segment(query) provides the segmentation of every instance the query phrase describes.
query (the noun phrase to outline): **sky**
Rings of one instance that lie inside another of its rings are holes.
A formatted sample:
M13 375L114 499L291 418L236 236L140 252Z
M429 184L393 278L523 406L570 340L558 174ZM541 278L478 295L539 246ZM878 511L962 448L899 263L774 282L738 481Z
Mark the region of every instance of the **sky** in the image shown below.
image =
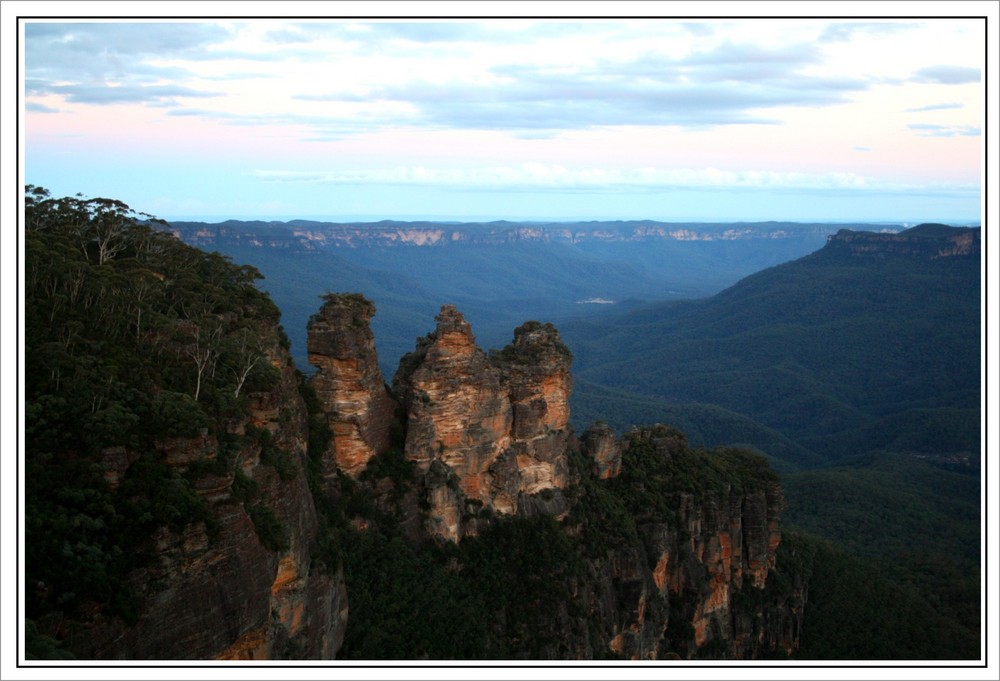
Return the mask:
M107 196L164 219L293 218L364 219L581 219L885 221L979 224L981 212L986 44L985 21L972 18L716 19L706 15L687 18L439 19L375 20L267 19L23 20L21 122L24 183L45 187L55 195Z

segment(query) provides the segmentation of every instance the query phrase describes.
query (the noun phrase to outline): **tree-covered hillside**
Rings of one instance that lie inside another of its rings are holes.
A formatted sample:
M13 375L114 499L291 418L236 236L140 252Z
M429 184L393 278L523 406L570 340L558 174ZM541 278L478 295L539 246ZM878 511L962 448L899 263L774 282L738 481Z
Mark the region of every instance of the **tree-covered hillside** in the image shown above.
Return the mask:
M935 258L886 254L863 257L838 249L835 242L804 258L759 272L709 299L654 305L620 316L563 325L563 333L576 354L575 372L587 383L615 388L670 403L715 405L747 417L782 434L827 460L858 453L858 447L942 455L977 455L979 448L980 362L980 262L978 254ZM578 393L577 400L588 400L586 388ZM976 234L979 230L953 230Z
M199 472L192 467L185 477L166 465L154 442L209 433L226 441L226 423L246 411L248 394L273 387L279 374L265 355L279 316L278 308L255 286L260 274L252 267L236 266L225 257L190 247L150 225L148 217L113 199L53 198L42 188L28 187L25 214L25 458L24 462L26 613L32 621L48 617L85 618L99 612L133 621L141 609L141 596L129 588L125 575L144 565L151 537L161 527L179 529L197 521L213 528L208 506L192 485ZM262 505L257 512L261 531L273 518Z

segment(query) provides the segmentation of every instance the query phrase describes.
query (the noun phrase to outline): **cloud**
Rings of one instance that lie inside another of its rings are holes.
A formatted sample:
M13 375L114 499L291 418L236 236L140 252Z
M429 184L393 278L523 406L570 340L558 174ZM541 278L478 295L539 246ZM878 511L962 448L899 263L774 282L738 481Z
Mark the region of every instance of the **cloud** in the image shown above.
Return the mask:
M678 63L689 66L700 65L726 65L730 66L748 64L778 64L786 68L790 67L794 68L819 62L822 58L819 50L809 43L776 48L770 48L748 43L726 42L709 50L695 53L678 61Z
M454 52L474 43L478 48L491 45L511 48L544 40L555 40L568 36L592 35L606 37L614 25L601 22L536 22L491 20L469 21L425 21L402 20L369 22L359 21L308 22L286 24L265 34L264 40L281 45L294 45L301 50L296 55L305 60L320 60L328 57L331 44L336 44L356 55L385 57L390 56L412 60L426 57L434 53L464 60L470 51L463 54Z
M912 75L912 81L923 83L946 84L963 84L980 82L981 72L979 68L943 65L921 68Z
M468 22L400 21L370 22L338 21L316 21L287 23L266 32L263 38L269 42L281 44L304 44L331 39L370 44L374 42L382 44L388 41L398 41L424 43L456 42L474 40L479 41L495 39L498 34L489 28L489 24Z
M453 42L475 40L488 40L496 34L488 29L487 25L478 23L440 22L380 22L366 25L368 36L379 39L397 39L421 43Z
M62 96L69 102L102 105L126 103L142 103L162 106L176 104L175 97L193 97L202 98L219 96L220 93L205 92L177 85L135 85L127 84L117 85L93 84L54 85L34 81L31 87L26 87L26 95L45 95L54 94Z
M905 23L857 22L849 23L836 23L825 28L818 38L817 42L849 42L860 36L868 37L893 33L917 27L917 24Z
M972 125L948 125L926 124L910 124L908 127L922 136L947 137L964 136L977 136L981 135L981 127Z
M699 128L732 124L775 124L779 121L760 112L769 108L792 106L822 106L844 102L848 94L868 87L868 81L859 78L810 76L799 71L821 60L817 49L807 44L770 49L752 45L726 43L711 50L681 58L645 53L629 60L602 60L571 68L555 65L512 63L494 66L487 77L477 82L446 82L412 81L397 85L376 87L367 95L371 98L409 103L428 124L479 129L564 129L632 125L673 125ZM344 99L350 95L327 95L331 99Z
M711 35L716 31L711 24L697 23L689 23L685 22L680 24L683 29L692 35L699 37L706 37Z
M48 23L25 22L25 51L26 95L52 94L61 95L72 103L105 104L132 102L162 106L174 104L174 97L212 97L221 93L201 91L178 83L191 77L193 72L184 68L150 61L182 57L189 58L229 35L227 31L217 24Z
M859 191L882 192L907 190L905 186L875 181L853 173L807 173L758 170L732 171L713 168L691 169L664 169L648 167L631 169L575 168L537 163L527 163L517 166L497 166L471 169L431 168L420 166L403 166L379 169L319 171L255 170L250 175L258 180L279 183L391 185L432 186L450 189L558 192L594 191L637 192L653 192L680 189L715 189L793 191Z
M86 77L113 75L130 72L157 73L175 77L189 73L172 67L155 68L144 59L151 57L166 59L177 57L193 58L205 55L208 47L229 37L229 32L219 24L206 23L39 23L25 22L25 65L29 75L43 74L58 80L79 80Z
M938 110L959 109L964 108L964 105L959 103L942 103L940 104L935 104L906 109L905 112L910 113L932 111Z
M89 53L100 52L112 46L115 52L131 54L183 54L223 40L230 36L230 31L221 24L210 22L146 22L140 23L118 22L73 22L57 23L25 21L26 46L32 42L40 49L52 50L61 47L77 53Z
M294 124L312 127L308 139L328 139L387 126L504 130L522 137L549 137L563 130L660 125L699 129L730 125L779 125L782 118L772 111L789 107L824 107L853 101L856 94L882 82L875 78L816 73L829 56L814 42L755 44L747 34L719 42L729 25L680 22L523 22L485 21L463 22L406 21L366 22L325 21L220 25L209 23L26 23L26 72L29 95L58 95L70 102L100 105L133 102L176 109L174 115L198 116L244 125ZM184 99L225 97L226 83L259 77L267 114L244 96L239 106L195 107ZM824 36L842 41L864 34L902 30L905 25L872 23L830 25ZM968 82L979 70L937 65L913 73L920 82ZM338 103L323 116L319 102ZM691 45L710 45L687 52Z
M25 106L25 110L29 112L44 113L58 113L62 110L36 102L26 102Z

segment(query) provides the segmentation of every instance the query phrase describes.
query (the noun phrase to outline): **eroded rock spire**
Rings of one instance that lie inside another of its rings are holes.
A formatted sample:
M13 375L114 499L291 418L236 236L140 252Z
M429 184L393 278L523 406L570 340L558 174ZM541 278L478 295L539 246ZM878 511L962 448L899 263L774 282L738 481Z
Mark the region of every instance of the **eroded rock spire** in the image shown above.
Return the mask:
M338 468L354 478L360 473L374 455L390 447L396 404L387 391L379 365L370 321L375 313L375 305L359 294L327 294L321 310L310 318L308 326L308 361L318 369L311 383L325 412L332 436L323 464L324 478L332 477Z

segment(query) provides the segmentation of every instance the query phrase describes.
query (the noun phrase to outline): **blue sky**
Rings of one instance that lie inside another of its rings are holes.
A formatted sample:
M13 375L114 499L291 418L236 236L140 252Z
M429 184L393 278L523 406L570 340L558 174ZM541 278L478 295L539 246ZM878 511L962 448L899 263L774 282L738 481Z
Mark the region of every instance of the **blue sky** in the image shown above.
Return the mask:
M24 22L23 116L24 180L63 195L110 196L164 218L484 218L601 219L978 221L980 216L986 46L984 22L976 19L722 19L406 20L173 20Z

